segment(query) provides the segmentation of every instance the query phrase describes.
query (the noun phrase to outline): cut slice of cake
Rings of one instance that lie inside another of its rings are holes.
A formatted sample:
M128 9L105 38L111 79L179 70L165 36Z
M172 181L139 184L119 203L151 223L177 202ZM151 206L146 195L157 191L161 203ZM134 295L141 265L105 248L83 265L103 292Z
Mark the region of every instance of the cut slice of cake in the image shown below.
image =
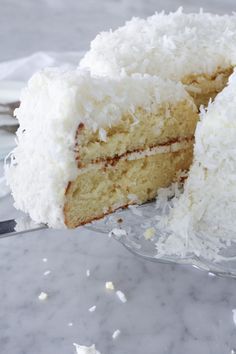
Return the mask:
M181 84L147 75L137 75L114 78L93 77L86 71L63 71L56 69L47 69L34 75L22 95L20 108L16 112L20 125L17 134L17 146L11 156L10 166L6 166L6 175L12 191L16 207L30 214L34 221L45 223L52 227L75 227L99 218L121 207L136 203L142 203L155 197L159 188L168 186L174 179L177 171L189 169L192 159L193 136L198 118L197 109L192 99Z

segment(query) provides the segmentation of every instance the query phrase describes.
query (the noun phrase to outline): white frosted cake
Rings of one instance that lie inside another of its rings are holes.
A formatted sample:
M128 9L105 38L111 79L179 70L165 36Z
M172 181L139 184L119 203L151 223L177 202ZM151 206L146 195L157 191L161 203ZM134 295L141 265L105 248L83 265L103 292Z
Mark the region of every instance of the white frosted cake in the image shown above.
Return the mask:
M236 15L219 16L205 13L193 14L184 14L181 9L175 13L167 14L157 14L145 20L134 18L124 26L113 32L102 33L92 42L90 51L86 54L77 70L64 71L57 69L47 69L34 75L22 95L20 108L15 112L21 126L17 133L18 143L11 156L11 163L6 169L7 179L11 187L16 207L30 214L33 220L45 223L52 227L74 227L90 222L129 204L142 203L155 197L160 188L167 187L174 181L179 171L188 169L191 164L195 129L198 119L198 109L224 89L235 65L236 59ZM223 128L214 117L216 110L220 117L226 110L219 110L226 104L234 112L233 106L226 103L220 103L228 91L228 87L209 109L213 132ZM192 180L201 178L204 169L196 169L199 150L203 151L199 136L198 128L195 150L196 156L186 187L185 197L191 188ZM207 155L214 147L215 135L206 136L204 156L213 167L216 163L214 155ZM202 195L209 192L204 183ZM191 207L184 201L183 206ZM192 199L187 195L188 202Z
M92 74L106 76L130 75L137 73L154 75L182 82L195 99L197 105L208 103L209 98L213 98L224 87L236 61L236 52L235 48L236 36L236 15L227 15L221 16L203 12L186 14L180 8L177 12L166 14L164 12L158 13L146 19L134 18L123 26L114 31L100 33L91 43L90 49L80 63L80 67L89 69Z

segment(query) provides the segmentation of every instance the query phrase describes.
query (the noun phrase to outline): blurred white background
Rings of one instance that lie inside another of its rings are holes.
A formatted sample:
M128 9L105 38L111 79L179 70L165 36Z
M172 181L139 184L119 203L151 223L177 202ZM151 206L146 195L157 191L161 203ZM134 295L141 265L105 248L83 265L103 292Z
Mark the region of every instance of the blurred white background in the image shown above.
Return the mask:
M138 16L145 17L163 9L167 11L176 10L179 6L183 6L186 12L193 11L197 11L201 6L204 10L219 13L231 12L236 10L236 4L235 0L0 0L0 41L1 45L0 56L0 61L6 60L28 55L38 50L49 51L75 51L88 49L89 43L95 36L98 32L121 25L133 16Z

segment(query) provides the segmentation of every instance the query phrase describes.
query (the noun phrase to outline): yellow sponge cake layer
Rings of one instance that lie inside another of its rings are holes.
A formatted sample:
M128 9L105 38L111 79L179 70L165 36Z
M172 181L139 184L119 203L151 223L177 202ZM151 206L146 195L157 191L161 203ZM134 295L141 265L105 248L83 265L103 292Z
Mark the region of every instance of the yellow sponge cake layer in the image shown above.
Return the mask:
M214 99L218 93L222 91L227 84L229 77L233 73L233 68L231 66L225 69L220 69L216 70L213 74L195 74L189 75L182 79L182 83L185 84L186 89L193 98L195 103L198 108L202 105L207 106L210 99Z
M167 103L158 107L155 112L150 112L146 111L142 108L138 108L133 114L130 113L124 114L118 124L104 130L106 136L101 136L98 131L95 132L81 124L77 132L76 155L79 167L85 166L89 163L112 158L134 151L147 149L149 147L179 141L185 138L192 139L194 134L198 118L197 110L191 98L187 97L188 98L175 104Z
M192 161L192 142L188 143L180 143L158 148L152 154L144 156L135 153L116 160L111 164L102 163L91 165L83 173L79 174L75 180L68 185L64 209L64 220L67 227L73 228L79 225L87 223L93 220L98 219L120 207L124 207L130 204L141 203L150 200L156 196L157 192L160 187L167 187L175 178L177 171L188 169Z

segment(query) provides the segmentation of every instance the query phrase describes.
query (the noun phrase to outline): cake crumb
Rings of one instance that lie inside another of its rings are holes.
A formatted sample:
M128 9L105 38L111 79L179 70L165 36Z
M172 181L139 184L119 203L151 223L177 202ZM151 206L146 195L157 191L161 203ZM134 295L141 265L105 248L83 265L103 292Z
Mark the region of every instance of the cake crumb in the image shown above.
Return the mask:
M74 344L76 350L76 354L102 354L98 351L97 351L94 344L93 345L89 347L80 345L76 343L73 343L73 346Z
M114 290L114 285L111 281L107 281L105 284L106 289L110 290Z
M89 308L89 312L94 312L96 309L96 305L93 306Z
M127 301L127 299L125 295L122 291L118 290L117 292L116 290L116 294L119 299L122 303L126 303Z
M118 329L114 331L112 335L112 338L115 339L120 335L121 331Z
M48 294L44 292L41 292L38 297L38 298L40 301L44 301L48 298Z
M46 270L43 274L45 275L43 276L46 276L50 274L52 272L50 270Z
M144 233L144 236L146 240L148 240L152 239L155 234L155 228L153 227L149 227L151 228L147 228Z
M86 276L89 277L90 277L90 269L87 269L86 272Z

